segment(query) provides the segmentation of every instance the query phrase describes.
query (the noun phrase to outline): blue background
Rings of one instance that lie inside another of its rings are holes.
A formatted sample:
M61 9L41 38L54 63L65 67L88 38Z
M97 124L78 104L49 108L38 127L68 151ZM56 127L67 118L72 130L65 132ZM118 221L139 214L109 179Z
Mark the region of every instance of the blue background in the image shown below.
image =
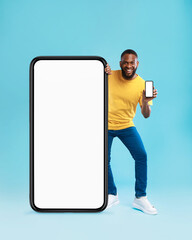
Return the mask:
M190 236L190 230L192 210L192 123L191 92L192 82L191 78L192 30L192 4L190 0L151 1L153 0L117 1L89 1L35 0L31 1L23 0L0 0L0 7L0 80L0 191L0 230L2 239L106 239L128 238L141 239L179 239ZM158 91L158 97L153 102L152 113L149 119L143 118L138 107L134 122L141 135L148 154L148 198L157 208L160 213L156 216L150 216L131 209L131 203L134 197L134 161L125 147L118 139L114 140L112 148L112 168L119 193L120 205L100 213L89 213L40 214L31 210L28 199L29 173L29 63L35 57L41 55L97 55L105 58L113 70L119 69L120 54L127 48L132 48L138 53L140 64L137 73L145 80L153 80Z

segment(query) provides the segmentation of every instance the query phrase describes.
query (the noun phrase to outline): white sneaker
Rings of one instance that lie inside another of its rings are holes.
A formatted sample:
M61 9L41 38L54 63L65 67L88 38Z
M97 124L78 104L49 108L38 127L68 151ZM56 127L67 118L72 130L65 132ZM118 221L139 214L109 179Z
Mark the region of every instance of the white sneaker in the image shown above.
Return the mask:
M157 214L157 210L154 206L153 207L149 201L148 202L147 196L142 196L144 197L136 198L135 198L132 205L134 209L135 208L138 209L144 212L144 213L151 214Z
M109 194L108 197L108 204L106 208L109 208L113 206L114 205L120 204L119 203L118 194L116 195Z

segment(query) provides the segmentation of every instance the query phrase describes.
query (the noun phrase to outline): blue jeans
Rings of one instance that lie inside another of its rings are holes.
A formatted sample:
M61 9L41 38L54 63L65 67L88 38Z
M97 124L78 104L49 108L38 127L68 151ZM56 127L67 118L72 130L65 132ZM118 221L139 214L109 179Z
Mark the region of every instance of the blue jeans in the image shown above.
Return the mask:
M136 127L130 127L125 129L119 130L108 130L108 194L111 194L116 195L117 193L117 189L115 185L114 181L110 164L111 156L111 150L112 142L114 137L118 137L124 144L130 152L132 156L135 161L135 196L137 197L146 196L147 176L147 156L143 143L139 134L137 131Z

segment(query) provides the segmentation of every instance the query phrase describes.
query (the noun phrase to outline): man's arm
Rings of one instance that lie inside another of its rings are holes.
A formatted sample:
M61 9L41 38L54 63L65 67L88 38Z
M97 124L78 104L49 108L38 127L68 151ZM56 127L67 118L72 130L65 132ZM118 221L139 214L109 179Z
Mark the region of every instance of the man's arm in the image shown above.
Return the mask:
M151 113L151 109L149 105L148 106L148 102L146 103L142 103L141 111L143 116L145 117L143 118L148 118L149 117Z
M145 90L143 90L142 99L142 101L141 112L144 117L147 118L150 116L151 112L151 109L149 104L148 106L148 102L157 97L157 89L153 89L153 97L146 97L145 94Z

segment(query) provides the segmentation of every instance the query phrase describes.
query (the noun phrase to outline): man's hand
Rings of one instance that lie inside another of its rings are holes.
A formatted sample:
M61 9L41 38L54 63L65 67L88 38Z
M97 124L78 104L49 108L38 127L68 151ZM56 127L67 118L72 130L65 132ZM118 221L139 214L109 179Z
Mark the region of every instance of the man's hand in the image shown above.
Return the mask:
M148 118L150 116L151 110L150 105L149 107L148 102L157 97L157 89L154 89L154 86L153 89L153 97L146 97L145 94L145 90L143 90L142 101L142 105L141 109L142 115L146 118Z
M156 88L155 90L153 86L153 97L146 97L145 94L145 90L143 90L142 98L142 102L143 104L147 103L153 99L157 97L157 95L158 93Z
M105 69L105 72L110 75L112 74L111 69L108 63L107 64L107 65Z

